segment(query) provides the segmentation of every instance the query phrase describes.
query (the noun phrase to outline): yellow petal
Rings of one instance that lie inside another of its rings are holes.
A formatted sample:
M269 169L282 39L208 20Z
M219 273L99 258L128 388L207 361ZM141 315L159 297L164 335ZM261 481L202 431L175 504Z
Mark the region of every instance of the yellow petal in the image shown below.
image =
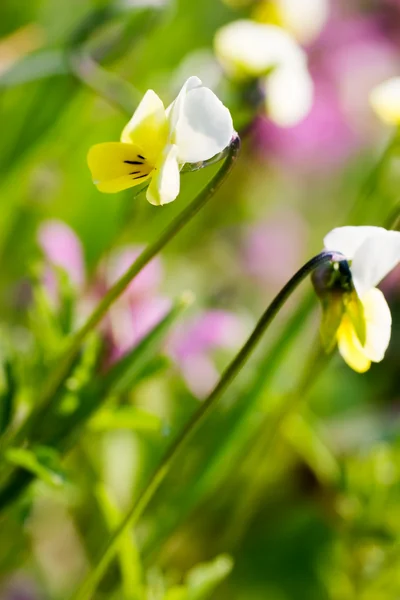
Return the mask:
M342 356L352 369L358 372L364 372L369 369L371 362L380 362L383 358L386 350L389 344L391 332L391 313L386 301L381 291L375 288L373 288L361 298L365 322L365 326L366 340L364 345L362 346L349 315L345 313L337 333L338 347Z
M148 163L144 158L139 147L132 144L117 142L96 144L90 148L87 159L89 168L92 175L93 181L100 191L107 193L114 193L137 185L149 178L153 169L153 165Z
M125 127L121 135L121 142L127 143L131 143L141 148L141 152L150 162L155 163L167 142L168 132L168 124L164 106L162 101L154 91L148 90L136 110L131 119Z
M369 358L366 355L353 326L348 316L344 315L340 326L337 333L338 347L340 354L348 365L357 372L361 373L365 372L370 368L371 362Z

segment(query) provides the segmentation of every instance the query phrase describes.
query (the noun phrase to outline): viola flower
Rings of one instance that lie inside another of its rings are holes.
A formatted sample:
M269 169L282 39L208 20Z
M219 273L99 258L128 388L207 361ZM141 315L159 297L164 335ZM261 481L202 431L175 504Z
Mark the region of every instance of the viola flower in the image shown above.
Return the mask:
M132 117L121 133L121 141L96 144L88 152L88 163L95 184L100 191L106 193L115 193L137 185L145 181L151 180L146 195L148 201L154 205L162 205L174 201L180 192L180 169L186 163L194 163L208 160L226 148L229 144L234 133L232 119L229 111L211 90L203 86L198 77L190 77L183 86L174 102L166 110L162 101L154 91L148 90Z
M391 339L391 315L389 307L382 292L375 287L400 261L400 232L388 231L379 227L365 226L353 227L349 226L334 229L324 239L325 249L342 253L350 263L351 279L343 284L340 274L333 272L329 273L330 283L321 295L324 309L324 318L321 332L328 342L325 346L330 346L329 336L338 346L339 352L350 367L360 373L367 371L373 362L381 362ZM317 291L319 284L314 280Z
M279 27L247 20L238 20L220 28L215 37L214 44L216 55L227 74L233 79L240 81L250 80L259 78L264 91L266 111L271 120L282 127L289 127L302 120L308 113L311 107L313 98L313 83L308 71L306 54L289 34Z
M370 103L377 116L386 124L398 126L400 125L400 77L393 77L377 86L373 89L370 95Z

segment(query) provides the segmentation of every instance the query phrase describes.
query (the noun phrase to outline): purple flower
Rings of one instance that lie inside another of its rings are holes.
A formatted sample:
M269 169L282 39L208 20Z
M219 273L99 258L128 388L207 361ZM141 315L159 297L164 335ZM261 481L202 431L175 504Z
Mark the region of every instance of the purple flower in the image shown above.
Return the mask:
M237 348L244 338L245 330L242 321L233 313L222 310L209 310L178 327L169 340L167 351L178 366L189 390L198 398L204 398L212 389L218 380L219 374L213 359L213 353L217 350L223 349L230 350Z
M44 222L40 227L38 233L38 238L39 244L46 258L49 265L61 268L67 273L72 284L79 288L83 286L85 279L85 272L83 251L82 246L80 241L72 229L66 224L61 221L55 220L50 220Z
M165 316L171 305L170 300L160 294L160 287L163 277L162 265L159 259L155 257L135 278L110 309L101 326L103 332L110 345L110 354L111 360L117 359L141 340ZM58 298L58 287L54 267L62 268L67 274L71 282L76 288L83 290L85 283L85 270L82 246L75 233L66 224L59 221L47 221L42 224L38 233L38 240L46 259L47 265L43 282L51 299L57 304ZM78 310L82 314L90 312L108 289L122 276L139 255L143 248L139 246L127 246L112 253L100 266L93 280L86 283L86 287L78 301Z

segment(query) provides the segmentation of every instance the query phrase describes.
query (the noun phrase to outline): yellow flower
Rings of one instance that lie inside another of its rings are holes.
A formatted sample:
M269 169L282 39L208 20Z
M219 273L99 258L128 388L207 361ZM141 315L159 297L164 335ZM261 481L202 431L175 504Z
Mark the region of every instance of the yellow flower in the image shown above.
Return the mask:
M386 124L400 126L400 77L394 77L380 84L374 88L370 94L370 103L377 116Z
M115 193L137 185L149 179L151 180L146 195L149 202L155 205L164 205L176 199L180 188L180 170L183 164L208 160L223 150L229 144L234 132L230 113L211 90L203 86L198 77L191 77L185 83L175 101L166 110L161 100L153 90L147 91L136 111L122 132L120 142L110 142L93 145L88 154L88 164L95 184L100 191L106 193Z
M340 354L350 367L360 373L367 371L373 362L381 362L389 344L391 333L391 315L389 307L381 291L375 287L400 261L400 232L388 231L379 227L342 227L333 230L324 239L325 249L342 253L351 263L351 271L354 288L351 292L343 292L341 307L338 312L337 303L331 306L337 312L333 317L337 324L334 332ZM329 321L329 301L327 308L328 313L327 324Z

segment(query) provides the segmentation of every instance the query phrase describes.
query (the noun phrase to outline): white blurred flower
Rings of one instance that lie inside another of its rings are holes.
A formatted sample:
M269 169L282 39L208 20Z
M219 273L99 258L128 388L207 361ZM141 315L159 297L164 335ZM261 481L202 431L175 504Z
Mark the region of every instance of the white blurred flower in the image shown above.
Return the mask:
M256 19L267 22L271 19L292 34L300 44L308 44L318 37L324 26L328 18L330 10L329 0L266 0L256 4L255 15Z
M377 116L385 123L392 125L400 125L400 77L393 77L375 87L370 94L370 103Z
M250 20L238 20L223 27L217 32L214 42L216 55L228 75L234 79L243 80L254 78L262 78L266 99L266 110L271 119L282 127L291 126L303 119L308 113L312 105L313 91L313 84L307 66L307 58L304 52L289 34L279 27L272 25L257 23Z
M114 193L137 185L150 178L151 180L146 196L149 202L155 205L164 205L176 199L180 188L180 169L185 163L206 161L227 147L234 133L232 119L229 111L211 90L203 86L198 77L189 77L175 100L166 110L161 100L152 90L147 91L136 111L122 133L120 142L103 143L92 146L88 154L88 163L95 184L101 192Z
M345 301L343 313L336 335L339 351L350 367L359 372L364 372L369 369L371 362L380 362L383 358L390 341L391 331L391 312L381 291L375 287L400 261L400 232L388 231L379 227L347 227L335 228L324 239L325 249L341 252L351 264L351 272L356 294L350 294ZM366 334L360 340L360 330Z

